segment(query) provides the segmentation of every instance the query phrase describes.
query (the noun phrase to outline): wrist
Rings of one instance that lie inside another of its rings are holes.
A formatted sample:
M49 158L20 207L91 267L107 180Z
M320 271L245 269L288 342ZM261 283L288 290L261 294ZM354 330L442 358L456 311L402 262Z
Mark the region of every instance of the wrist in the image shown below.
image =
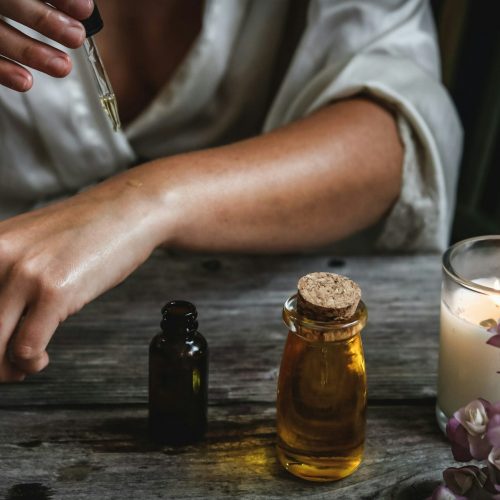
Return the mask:
M126 224L128 230L134 230L144 246L151 252L157 247L170 244L173 240L178 220L177 209L180 205L179 194L175 188L174 183L168 182L160 174L161 166L148 163L126 171L102 183L93 190L92 196L99 199L105 198L113 204L112 213Z

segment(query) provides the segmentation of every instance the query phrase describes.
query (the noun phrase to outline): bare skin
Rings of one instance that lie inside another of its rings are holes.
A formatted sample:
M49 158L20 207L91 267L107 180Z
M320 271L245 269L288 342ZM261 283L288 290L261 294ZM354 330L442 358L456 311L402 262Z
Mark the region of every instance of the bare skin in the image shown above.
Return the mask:
M34 40L0 20L0 84L23 93L33 86L33 77L28 68L37 69L55 77L64 77L70 73L72 66L69 56L65 53L46 44ZM85 37L85 31L79 20L89 17L93 9L93 0L51 0L52 8L38 0L0 0L0 16L13 20L31 28L68 48L76 48L82 45Z
M385 215L397 198L401 183L402 148L393 116L381 106L369 100L357 98L333 104L306 118L274 132L223 147L160 159L129 170L85 192L52 206L0 222L0 381L14 381L41 370L48 364L47 346L58 324L105 291L125 279L159 246L173 246L192 250L279 252L321 245L340 239L369 226Z
M120 106L120 116L123 124L128 124L146 107L173 75L175 71L186 55L202 27L203 2L199 0L178 0L163 2L155 0L107 0L98 4L106 27L96 37L116 95ZM164 52L168 46L168 57ZM155 24L150 20L155 18ZM157 64L160 59L162 64Z

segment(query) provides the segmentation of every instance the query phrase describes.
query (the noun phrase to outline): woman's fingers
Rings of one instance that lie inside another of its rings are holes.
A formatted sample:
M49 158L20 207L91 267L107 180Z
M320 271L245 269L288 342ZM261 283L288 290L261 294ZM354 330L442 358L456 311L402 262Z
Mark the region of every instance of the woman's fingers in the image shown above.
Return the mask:
M63 52L29 37L5 22L1 18L10 19L35 31L69 48L77 48L81 46L85 38L85 30L80 20L88 18L91 14L94 6L92 0L51 0L50 4L39 0L0 0L0 84L15 90L23 92L29 90L32 85L32 75L19 65L24 65L43 72L55 77L63 77L69 74L72 66L69 56Z
M33 83L33 79L30 72L20 65L0 56L0 85L3 85L13 90L20 92L24 92L30 89Z
M49 362L49 358L48 353L44 351L37 357L31 357L28 359L18 357L14 354L10 354L11 358L11 362L15 370L24 375L29 374L35 374L41 371L48 366Z
M61 11L52 7L38 0L0 0L0 13L4 16L32 29L43 35L70 48L77 48L83 43L85 36L85 31L82 24L77 20Z
M65 13L69 16L75 19L79 20L83 20L88 18L92 13L94 8L94 4L93 0L51 0L49 3L59 10Z
M0 20L0 54L7 58L24 65L41 71L55 77L65 77L71 70L72 65L69 56L63 52L38 41L34 40ZM6 78L5 74L2 78Z
M44 369L49 364L49 358L46 349L48 344L59 324L58 319L51 313L54 307L49 304L40 301L28 309L26 314L19 326L9 346L9 357L16 367L28 374L36 373Z
M0 382L19 380L21 374L31 374L43 370L49 362L46 348L60 321L60 308L64 306L64 301L68 294L61 288L59 279L55 278L55 273L46 273L44 263L33 257L17 257L19 250L13 242L16 238L0 237L0 288Z
M15 292L9 287L5 287L0 294L0 382L8 382L22 380L24 377L22 371L11 362L8 355L8 347L10 339L18 324L22 315L25 305L21 294Z

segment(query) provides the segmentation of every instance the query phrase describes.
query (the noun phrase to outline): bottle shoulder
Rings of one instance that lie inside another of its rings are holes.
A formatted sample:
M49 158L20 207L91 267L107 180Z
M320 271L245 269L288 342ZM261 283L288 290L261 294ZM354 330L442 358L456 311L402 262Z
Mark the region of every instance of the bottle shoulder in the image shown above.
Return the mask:
M205 338L200 332L196 331L194 334L187 336L171 335L161 332L154 336L150 344L150 351L159 351L165 353L176 353L177 355L181 355L193 357L206 355L208 352L208 344Z
M200 332L196 331L194 336L193 339L197 344L200 348L207 349L208 349L208 344L205 338Z
M208 353L208 344L205 338L200 332L196 331L194 335L186 340L185 343L189 353L194 356L200 356L204 355Z

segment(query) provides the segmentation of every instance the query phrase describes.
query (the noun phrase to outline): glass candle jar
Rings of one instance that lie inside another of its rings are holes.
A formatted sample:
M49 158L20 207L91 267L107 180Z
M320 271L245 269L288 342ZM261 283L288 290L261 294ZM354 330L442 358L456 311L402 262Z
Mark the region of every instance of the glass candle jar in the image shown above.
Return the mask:
M454 412L471 401L480 397L493 402L500 401L500 346L498 340L500 317L500 236L485 236L461 241L448 249L443 256L443 279L441 299L440 342L436 415L440 428L444 431L448 420Z
M277 398L277 432L278 436L277 451L279 460L288 471L301 478L314 481L328 481L337 480L350 474L359 466L362 458L365 436L366 390L366 376L361 334L367 320L367 311L364 303L360 301L355 313L349 320L321 322L297 313L297 295L286 300L283 311L283 319L289 330L280 368Z

